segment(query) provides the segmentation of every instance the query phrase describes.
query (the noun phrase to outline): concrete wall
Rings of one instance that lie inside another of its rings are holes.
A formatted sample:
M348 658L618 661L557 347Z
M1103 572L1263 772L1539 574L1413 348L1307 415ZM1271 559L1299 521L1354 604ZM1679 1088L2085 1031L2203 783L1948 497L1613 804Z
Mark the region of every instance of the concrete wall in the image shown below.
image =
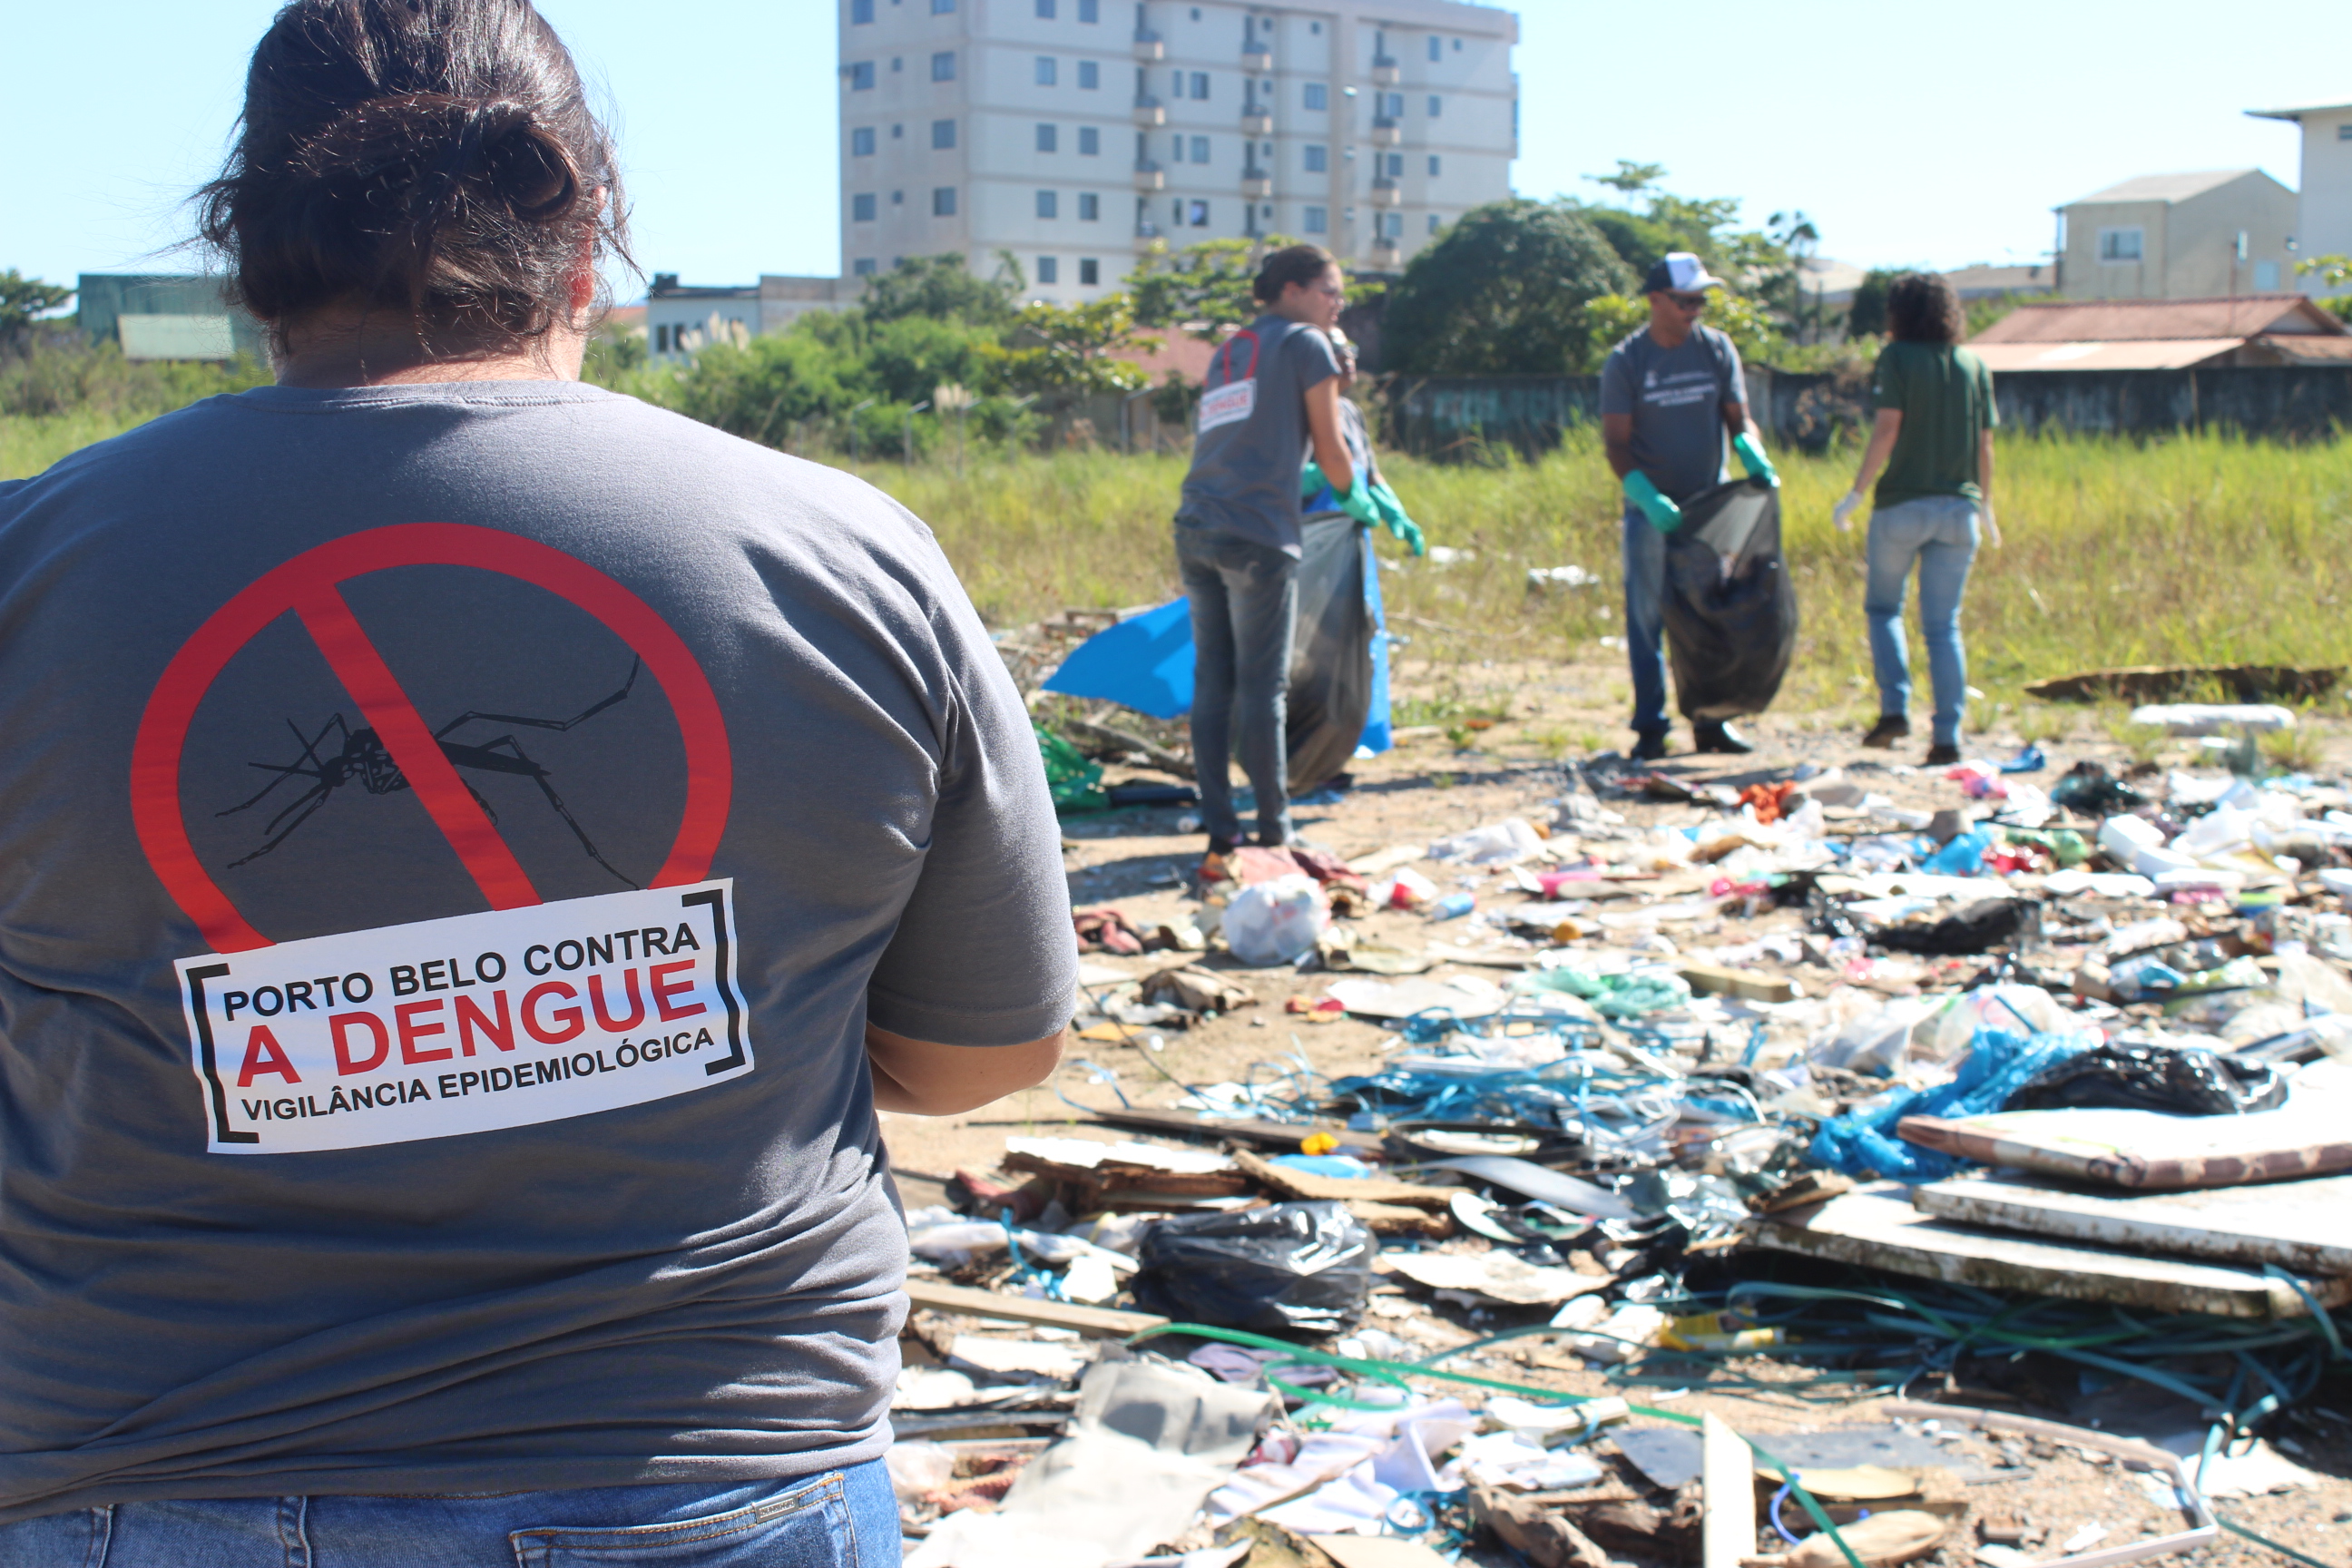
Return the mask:
M2257 171L2185 200L2073 204L2067 207L2063 293L2068 298L2209 298L2294 289L2296 252L2287 248L2297 224L2295 194ZM2135 228L2142 230L2142 259L2135 262L2103 262L2098 258L2101 231ZM2235 257L2235 237L2242 229L2249 236L2248 258L2242 263Z

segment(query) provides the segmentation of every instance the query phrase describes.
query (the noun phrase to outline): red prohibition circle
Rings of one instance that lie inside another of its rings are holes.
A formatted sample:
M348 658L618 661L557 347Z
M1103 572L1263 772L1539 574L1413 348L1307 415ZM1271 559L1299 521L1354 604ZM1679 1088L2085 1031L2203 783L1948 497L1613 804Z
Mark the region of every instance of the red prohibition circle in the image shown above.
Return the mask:
M730 813L732 758L720 709L708 678L682 639L648 605L612 576L552 547L489 528L466 524L419 522L379 527L318 546L266 573L207 618L171 659L146 706L135 739L131 778L134 826L142 848L167 891L215 952L228 953L272 944L244 918L199 862L186 830L178 777L186 739L196 708L230 659L272 622L290 611L299 616L494 910L543 902L513 855L470 795L342 597L339 585L349 579L399 566L453 564L499 573L554 593L591 615L631 647L659 683L681 730L688 772L687 800L678 833L651 887L689 884L706 879Z

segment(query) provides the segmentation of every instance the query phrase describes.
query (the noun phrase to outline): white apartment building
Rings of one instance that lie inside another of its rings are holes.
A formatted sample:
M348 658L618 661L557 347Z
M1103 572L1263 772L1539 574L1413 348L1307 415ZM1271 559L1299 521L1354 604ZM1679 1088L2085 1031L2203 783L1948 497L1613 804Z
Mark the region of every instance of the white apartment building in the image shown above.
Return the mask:
M1310 0L1301 5L1192 0L839 0L843 271L848 279L888 269L898 258L961 251L979 276L993 275L1004 252L1019 262L1030 298L1073 304L1115 290L1155 241L1174 248L1207 239L1283 234L1326 245L1354 268L1394 269L1465 209L1509 196L1508 164L1517 153L1516 15L1454 0Z
M2352 103L2338 103L2247 111L2256 117L2295 122L2301 132L2300 167L2294 246L2298 260L2334 255L2352 255ZM2329 286L2317 275L2304 275L2286 285L2314 295L2342 293L2347 285Z

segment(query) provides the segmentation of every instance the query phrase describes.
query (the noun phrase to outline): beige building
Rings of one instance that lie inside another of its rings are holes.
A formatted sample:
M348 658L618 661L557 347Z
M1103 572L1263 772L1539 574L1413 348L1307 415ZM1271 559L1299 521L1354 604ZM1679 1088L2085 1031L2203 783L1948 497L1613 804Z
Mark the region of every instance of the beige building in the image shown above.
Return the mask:
M2298 126L2301 140L2296 235L2298 259L2309 260L2331 255L2352 256L2352 102L2248 111L2257 117L2289 121ZM2352 290L2352 283L2329 286L2319 276L2306 275L2287 284L2312 294L2339 294Z
M2294 288L2292 247L2297 222L2296 194L2256 168L2150 175L2132 179L2059 207L2059 293L2076 299L2203 299L2273 293Z

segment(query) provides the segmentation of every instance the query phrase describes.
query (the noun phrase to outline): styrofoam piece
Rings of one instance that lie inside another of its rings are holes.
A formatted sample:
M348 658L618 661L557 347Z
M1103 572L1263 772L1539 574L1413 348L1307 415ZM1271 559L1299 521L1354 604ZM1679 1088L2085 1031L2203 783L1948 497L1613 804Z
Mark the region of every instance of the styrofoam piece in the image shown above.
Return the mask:
M2296 721L2292 710L2273 704L2156 704L2135 708L2130 721L2133 725L2163 728L2172 734L2186 736L2216 734L2230 726L2265 731L2292 728Z

